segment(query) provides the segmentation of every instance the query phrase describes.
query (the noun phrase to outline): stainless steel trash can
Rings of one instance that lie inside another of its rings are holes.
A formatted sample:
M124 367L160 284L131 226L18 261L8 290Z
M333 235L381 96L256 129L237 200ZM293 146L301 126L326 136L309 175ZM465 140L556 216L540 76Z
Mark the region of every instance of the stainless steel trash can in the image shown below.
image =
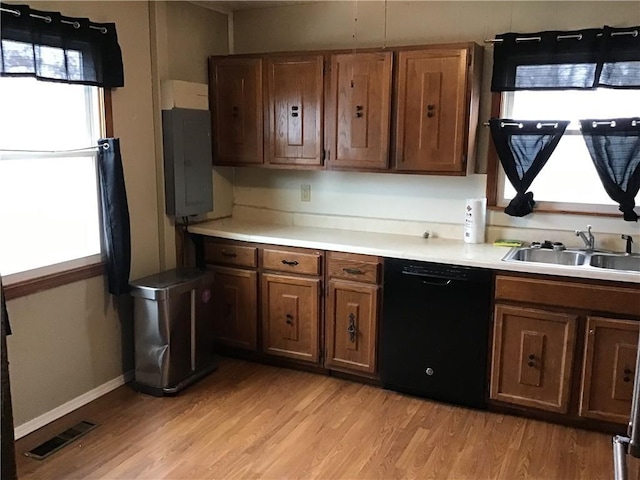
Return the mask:
M167 271L130 282L131 294L134 298L135 389L158 396L175 393L214 370L213 341L210 325L213 312L211 289L213 282L213 273L193 268L181 268Z

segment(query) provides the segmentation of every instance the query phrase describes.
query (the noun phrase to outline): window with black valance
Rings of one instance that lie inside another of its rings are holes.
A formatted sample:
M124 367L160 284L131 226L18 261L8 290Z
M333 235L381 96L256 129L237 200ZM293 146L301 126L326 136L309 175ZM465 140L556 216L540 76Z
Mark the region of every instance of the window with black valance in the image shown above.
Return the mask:
M97 86L107 88L122 87L124 83L122 57L117 38L116 26L112 23L95 23L86 18L66 17L57 12L35 10L26 5L17 5L1 3L1 21L0 76L30 76L40 80Z
M509 92L512 99L530 98L534 95L546 100L543 93L560 90L582 90L589 100L599 98L602 89L640 90L640 27L611 28L606 27L569 31L547 31L532 33L508 33L497 35L494 41L494 60L491 90L495 92ZM533 212L533 193L525 191L544 166L571 120L571 126L566 130L573 135L583 135L593 163L585 162L578 168L595 168L606 192L619 204L625 220L636 221L638 217L634 211L634 197L638 192L636 185L640 179L640 155L637 118L591 119L582 121L581 131L576 126L578 108L567 105L566 117L556 108L551 108L557 120L536 120L534 116L523 116L524 120L497 118L490 121L493 142L506 176L518 192L504 212L510 215L523 216ZM534 131L533 125L565 125L553 132ZM575 178L580 178L581 172L575 169ZM548 117L538 106L540 116Z

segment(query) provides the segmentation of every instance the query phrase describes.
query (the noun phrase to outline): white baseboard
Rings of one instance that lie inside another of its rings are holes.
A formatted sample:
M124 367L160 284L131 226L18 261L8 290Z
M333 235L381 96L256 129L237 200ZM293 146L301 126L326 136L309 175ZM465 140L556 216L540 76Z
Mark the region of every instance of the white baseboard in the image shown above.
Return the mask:
M43 414L21 425L14 428L14 435L16 440L23 437L36 430L52 422L77 409L123 385L134 379L134 372L131 370L122 375L111 380Z

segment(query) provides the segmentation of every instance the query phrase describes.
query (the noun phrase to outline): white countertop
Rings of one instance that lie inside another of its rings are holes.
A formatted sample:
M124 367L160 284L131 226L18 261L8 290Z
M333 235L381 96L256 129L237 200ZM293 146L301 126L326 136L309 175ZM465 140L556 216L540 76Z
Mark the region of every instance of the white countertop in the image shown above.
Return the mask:
M594 267L554 265L535 263L513 262L504 262L500 260L509 252L509 247L498 247L491 244L468 244L460 240L433 238L426 239L416 236L321 228L246 222L226 218L192 225L187 228L190 233L250 242L373 255L385 257L399 258L510 271L635 283L640 283L640 273L614 271Z

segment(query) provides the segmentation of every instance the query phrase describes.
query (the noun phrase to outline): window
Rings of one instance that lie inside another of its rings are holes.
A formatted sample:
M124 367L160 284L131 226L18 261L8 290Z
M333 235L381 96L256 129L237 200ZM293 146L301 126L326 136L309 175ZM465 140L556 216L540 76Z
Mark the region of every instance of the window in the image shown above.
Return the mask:
M533 91L524 90L503 93L501 117L528 120L546 119L571 121L557 147L540 173L532 183L530 190L535 192L536 210L567 211L587 213L608 213L619 215L618 204L607 195L597 174L590 155L580 131L579 119L592 118L616 118L637 116L640 103L640 90L630 89L619 90L602 88L597 90ZM504 208L515 195L515 191L505 176L503 168L498 168L496 204ZM636 204L640 206L640 194L636 198Z
M24 77L1 77L0 82L0 132L0 212L0 223L2 230L0 237L0 272L3 276L24 272L38 276L42 267L49 267L46 271L60 271L72 267L100 262L101 245L95 151L80 150L96 144L98 139L104 136L104 120L102 90L97 87L46 82ZM43 150L51 153L10 152L6 150ZM54 153L54 152L80 149L76 152Z

